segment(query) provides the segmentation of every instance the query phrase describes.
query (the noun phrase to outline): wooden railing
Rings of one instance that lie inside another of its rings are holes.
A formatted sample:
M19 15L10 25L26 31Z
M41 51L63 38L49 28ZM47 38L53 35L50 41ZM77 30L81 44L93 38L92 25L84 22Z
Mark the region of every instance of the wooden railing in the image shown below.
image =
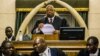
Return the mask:
M63 50L67 55L68 53L68 56L77 56L77 52L78 53L80 49L82 49L86 47L86 42L82 40L46 40L47 44L50 48L59 48ZM31 41L13 41L11 42L15 45L14 46L19 53L28 54L30 54L32 51L34 47L33 46L33 40Z

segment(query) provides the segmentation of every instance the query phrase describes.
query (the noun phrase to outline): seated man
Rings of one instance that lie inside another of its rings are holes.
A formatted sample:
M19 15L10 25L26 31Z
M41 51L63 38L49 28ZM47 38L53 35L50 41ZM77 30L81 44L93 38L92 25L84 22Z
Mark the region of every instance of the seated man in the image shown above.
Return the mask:
M48 47L46 42L43 38L39 37L37 38L35 38L33 44L34 50L31 54L31 56L66 56L65 53L60 50L56 48L52 48Z
M13 41L15 40L15 37L13 35L13 29L9 26L5 28L6 40Z
M100 56L100 49L98 48L99 40L98 41L97 37L93 36L90 36L87 41L87 45L86 49L81 50L78 55L79 56Z
M61 18L55 15L55 13L54 6L52 5L47 5L46 8L46 16L42 19L37 21L35 25L34 24L34 28L33 28L31 33L33 34L36 33L44 33L40 31L42 30L40 30L43 26L45 24L51 24L54 28L56 30L60 30L60 27L68 27L70 25L68 25L66 20L64 20Z
M8 41L5 40L5 42L4 40L1 46L1 49L0 56L19 56L16 52L14 48L12 43Z

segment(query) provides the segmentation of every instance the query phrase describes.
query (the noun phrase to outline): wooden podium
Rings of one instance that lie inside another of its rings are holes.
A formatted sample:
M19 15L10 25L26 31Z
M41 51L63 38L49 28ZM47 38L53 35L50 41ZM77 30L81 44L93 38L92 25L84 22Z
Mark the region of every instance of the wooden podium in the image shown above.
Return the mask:
M51 34L53 35L45 34L33 34L32 37L33 40L35 37L42 37L46 40L59 40L59 35L57 34Z

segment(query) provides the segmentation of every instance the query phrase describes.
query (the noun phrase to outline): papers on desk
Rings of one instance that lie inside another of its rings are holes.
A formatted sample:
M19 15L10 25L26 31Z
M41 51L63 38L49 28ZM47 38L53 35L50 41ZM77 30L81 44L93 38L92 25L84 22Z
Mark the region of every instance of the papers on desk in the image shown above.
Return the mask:
M53 26L54 25L49 24L45 24L41 30L44 34L53 34L55 30Z

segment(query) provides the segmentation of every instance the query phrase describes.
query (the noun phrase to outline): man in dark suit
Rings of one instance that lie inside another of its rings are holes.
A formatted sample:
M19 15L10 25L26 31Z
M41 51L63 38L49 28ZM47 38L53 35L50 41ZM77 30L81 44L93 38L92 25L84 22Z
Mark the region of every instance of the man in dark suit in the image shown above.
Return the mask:
M35 24L33 29L31 33L33 34L36 33L40 33L41 34L42 33L40 29L43 27L43 24L52 24L55 30L59 30L61 26L62 27L68 27L68 25L65 19L61 19L61 18L55 15L55 11L53 5L47 5L46 10L46 16L42 19L37 21L36 24ZM42 27L41 28L41 26L42 26Z
M15 40L15 37L13 35L13 29L9 26L5 28L5 33L7 37L6 36L6 40L13 41Z
M93 36L90 36L87 41L87 45L86 49L82 49L79 53L78 56L100 56L100 49L98 48L99 40L98 41L97 37Z
M10 42L5 40L5 41L2 42L0 50L0 56L19 56L21 55L18 55L15 49L14 48L13 44Z
M32 53L31 52L31 56L68 56L66 55L65 54L65 53L61 51L61 50L56 48L52 48L48 47L46 42L43 38L39 37L38 37L34 39L33 45L34 49Z

